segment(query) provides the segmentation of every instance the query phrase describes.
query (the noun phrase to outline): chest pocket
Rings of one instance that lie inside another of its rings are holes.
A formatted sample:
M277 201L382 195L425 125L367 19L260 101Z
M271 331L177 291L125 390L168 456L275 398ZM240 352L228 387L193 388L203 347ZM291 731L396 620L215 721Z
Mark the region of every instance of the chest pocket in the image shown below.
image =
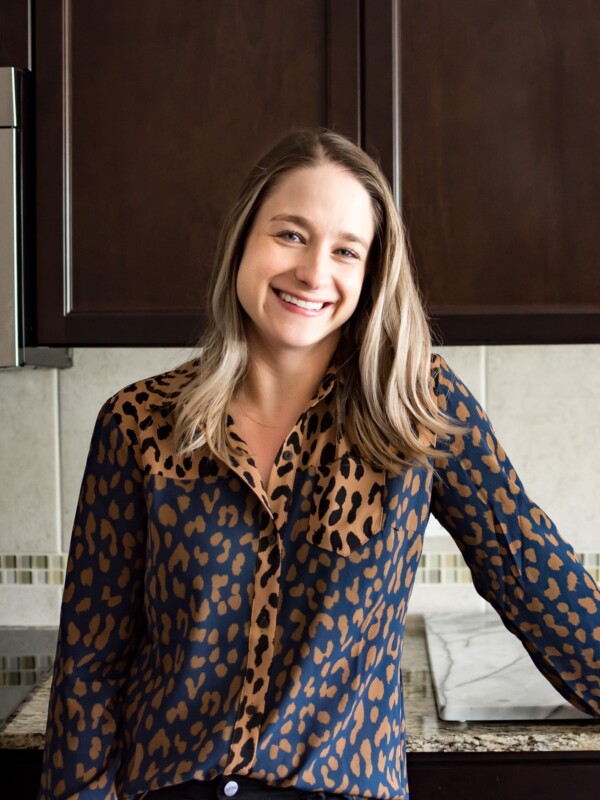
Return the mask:
M384 505L386 485L386 472L372 467L353 456L345 456L328 465L314 468L313 477L313 488L307 538L311 543L336 554L346 556L382 531L384 524Z

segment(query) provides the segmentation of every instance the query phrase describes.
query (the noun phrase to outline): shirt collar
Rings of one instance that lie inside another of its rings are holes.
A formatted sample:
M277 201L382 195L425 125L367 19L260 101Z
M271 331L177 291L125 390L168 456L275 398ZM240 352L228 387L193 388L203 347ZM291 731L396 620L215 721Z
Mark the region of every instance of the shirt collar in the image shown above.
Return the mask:
M331 394L340 377L337 366L333 365L328 368L315 394L309 403L308 408L312 408L321 402L325 398Z

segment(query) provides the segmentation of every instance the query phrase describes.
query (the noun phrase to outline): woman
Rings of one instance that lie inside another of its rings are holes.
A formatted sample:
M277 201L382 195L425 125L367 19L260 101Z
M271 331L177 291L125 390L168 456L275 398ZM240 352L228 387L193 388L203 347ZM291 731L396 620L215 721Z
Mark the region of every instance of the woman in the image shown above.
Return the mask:
M545 515L529 499L477 402L440 357L431 357L428 327L411 275L401 224L383 174L363 152L338 134L298 132L285 139L253 169L224 228L218 252L210 317L199 361L127 387L106 403L98 418L79 503L66 582L40 798L208 798L259 795L302 797L307 793L392 798L408 797L400 666L405 616L430 508L455 538L472 571L477 590L493 604L548 678L574 705L600 717L600 591Z

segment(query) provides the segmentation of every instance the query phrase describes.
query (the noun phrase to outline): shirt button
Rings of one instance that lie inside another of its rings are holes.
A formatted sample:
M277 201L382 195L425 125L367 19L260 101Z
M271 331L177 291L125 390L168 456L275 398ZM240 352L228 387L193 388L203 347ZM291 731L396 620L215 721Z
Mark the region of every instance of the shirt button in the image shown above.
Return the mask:
M238 792L239 786L236 781L228 781L224 787L224 794L228 797L233 797Z
M269 545L272 546L276 543L277 539L276 534L274 533L270 533L267 540Z
M246 708L246 712L251 716L257 713L257 709L255 705L249 705ZM237 790L237 783L236 785L236 792Z
M270 619L268 611L264 607L260 612L257 618L257 622L258 626L262 629L268 628Z
M288 450L283 452L282 457L284 460L289 461L293 459L293 454L292 452Z

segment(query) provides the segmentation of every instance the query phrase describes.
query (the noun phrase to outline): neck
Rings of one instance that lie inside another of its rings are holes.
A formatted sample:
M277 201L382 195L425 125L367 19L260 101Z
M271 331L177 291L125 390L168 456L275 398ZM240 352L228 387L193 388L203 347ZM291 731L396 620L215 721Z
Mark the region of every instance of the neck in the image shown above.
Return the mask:
M289 414L299 414L315 393L332 359L336 343L325 342L305 353L292 349L265 353L263 349L250 345L249 368L245 379L236 396L237 402L253 410L257 417L264 421L274 421Z

